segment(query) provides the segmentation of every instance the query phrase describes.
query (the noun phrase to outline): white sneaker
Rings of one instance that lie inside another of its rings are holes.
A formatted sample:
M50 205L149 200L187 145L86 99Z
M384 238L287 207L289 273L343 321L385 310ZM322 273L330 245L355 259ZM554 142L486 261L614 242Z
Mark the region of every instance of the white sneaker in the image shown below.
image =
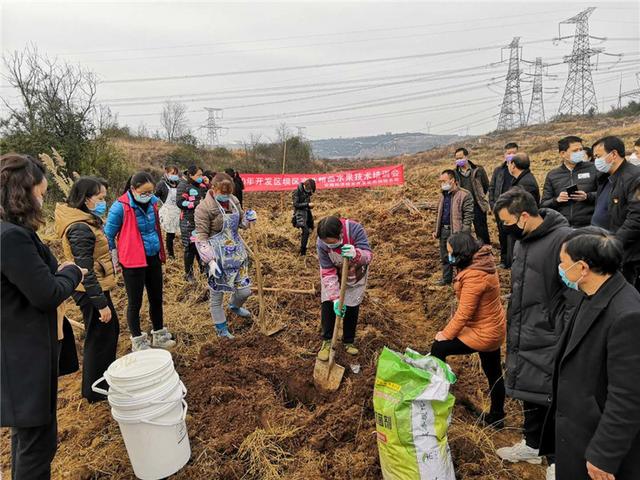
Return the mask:
M546 480L555 480L556 477L555 472L555 464L551 464L553 465L549 465L546 470Z
M496 451L497 455L502 459L513 463L524 462L535 464L542 464L542 458L538 454L538 450L532 448L527 446L525 440L524 440L510 447L505 447L501 448Z

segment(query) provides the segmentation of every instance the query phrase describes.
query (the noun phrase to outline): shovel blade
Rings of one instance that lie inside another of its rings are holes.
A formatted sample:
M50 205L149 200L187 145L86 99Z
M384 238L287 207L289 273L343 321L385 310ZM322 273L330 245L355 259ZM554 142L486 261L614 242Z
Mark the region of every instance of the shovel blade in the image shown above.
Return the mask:
M286 328L286 325L282 324L278 324L274 325L268 325L270 326L265 325L261 330L261 333L267 336L271 336L281 331Z
M318 389L329 392L333 392L338 389L345 372L345 368L335 363L334 362L329 370L329 362L316 359L314 370L314 383Z

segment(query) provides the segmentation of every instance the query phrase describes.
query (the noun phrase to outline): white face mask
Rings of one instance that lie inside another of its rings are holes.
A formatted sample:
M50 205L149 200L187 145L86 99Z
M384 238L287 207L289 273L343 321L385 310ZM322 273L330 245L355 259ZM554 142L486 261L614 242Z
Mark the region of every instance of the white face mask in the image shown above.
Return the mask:
M640 159L635 152L629 157L628 161L632 164L635 165L640 166Z

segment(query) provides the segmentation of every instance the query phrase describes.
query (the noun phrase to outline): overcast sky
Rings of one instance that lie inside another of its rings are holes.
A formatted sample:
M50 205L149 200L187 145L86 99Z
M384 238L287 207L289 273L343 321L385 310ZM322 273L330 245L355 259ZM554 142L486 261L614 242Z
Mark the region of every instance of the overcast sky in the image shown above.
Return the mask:
M616 104L621 77L623 91L640 87L639 2L528 2L441 2L383 3L361 2L229 3L141 2L65 3L3 2L1 11L2 49L5 54L33 42L43 54L86 67L99 76L98 98L118 115L118 121L135 129L143 122L151 132L160 128L159 114L167 98L187 104L189 125L196 136L205 138L206 107L224 109L219 124L226 127L221 141L229 143L257 134L273 138L276 125L285 121L294 133L299 126L309 139L371 135L387 132L482 133L495 129L505 84L508 50L501 52L500 45L507 45L515 35L521 37L523 59L533 62L538 55L551 65L544 80L546 115L556 114L568 72L561 59L572 51L572 39L556 42L558 24L590 6L598 7L590 18L590 33L607 41L592 40L592 45L623 57L600 55L594 78L599 107ZM522 83L525 112L529 108L531 83ZM574 25L562 25L561 35L573 35ZM1 87L0 93L13 102L16 93ZM522 63L523 71L530 72L530 64Z

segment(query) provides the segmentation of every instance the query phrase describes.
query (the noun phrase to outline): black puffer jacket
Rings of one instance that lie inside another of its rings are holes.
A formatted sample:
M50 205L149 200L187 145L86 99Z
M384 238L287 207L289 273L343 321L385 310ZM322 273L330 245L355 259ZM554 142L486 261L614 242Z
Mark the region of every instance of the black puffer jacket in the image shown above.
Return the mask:
M177 188L178 182L175 183L168 181L166 177L163 177L158 183L156 187L155 194L163 203L165 203L169 193L169 188Z
M181 220L181 224L185 223L194 228L194 215L195 209L203 198L204 198L208 190L206 184L199 184L192 180L182 179L177 186L176 201L178 208L182 211Z
M565 216L571 226L577 228L590 225L595 205L598 173L593 163L589 162L582 162L575 165L573 170L569 170L563 163L558 167L548 172L545 181L540 206L553 209ZM577 185L578 189L587 193L587 200L578 202L570 200L562 203L557 202L557 197L571 185Z
M522 172L519 177L514 179L512 183L512 187L518 186L522 188L533 196L538 206L540 202L540 194L538 182L532 172L528 169Z
M306 227L312 229L314 228L314 221L311 208L309 207L313 193L306 191L303 184L299 184L297 189L293 192L292 197L294 211L294 215L292 221L293 225L297 228L301 228Z
M513 181L513 177L511 177L507 167L506 161L503 161L499 166L494 169L490 183L488 193L491 210L493 210L495 202L500 196L503 193L509 189ZM504 190L506 176L512 180L508 184L508 188Z
M82 284L93 305L97 309L102 309L108 306L108 303L101 286L97 278L94 268L94 254L96 242L96 237L89 227L83 223L77 223L72 225L67 229L66 236L71 247L75 263L82 268L86 268L88 272L84 277Z
M606 183L610 178L613 183L609 200L608 212L609 216L609 230L622 242L624 250L624 263L640 262L640 167L625 161L613 175L601 175L598 180L598 196Z
M516 243L511 271L512 290L507 313L507 350L505 384L507 394L515 398L543 405L550 401L554 355L557 340L564 326L565 304L565 288L558 274L559 254L563 240L571 230L566 219L555 210L541 209L540 214L544 219L542 224L535 230Z

